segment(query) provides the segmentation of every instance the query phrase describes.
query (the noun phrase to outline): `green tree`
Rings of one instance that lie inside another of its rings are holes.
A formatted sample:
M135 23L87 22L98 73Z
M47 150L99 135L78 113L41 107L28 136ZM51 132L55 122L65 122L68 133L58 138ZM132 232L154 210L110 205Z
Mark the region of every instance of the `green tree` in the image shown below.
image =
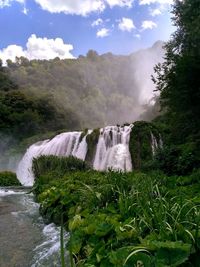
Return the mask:
M0 60L0 92L7 91L11 90L16 89L18 88L16 84L11 81L8 76L8 71L6 67L3 67L1 58Z
M166 51L165 59L164 63L156 66L155 71L157 76L154 80L157 86L157 88L161 93L161 105L165 110L171 123L172 135L173 139L180 143L183 143L192 137L199 137L200 121L200 72L200 11L200 0L184 0L182 1L176 0L172 9L174 26L178 27L169 42L165 45Z

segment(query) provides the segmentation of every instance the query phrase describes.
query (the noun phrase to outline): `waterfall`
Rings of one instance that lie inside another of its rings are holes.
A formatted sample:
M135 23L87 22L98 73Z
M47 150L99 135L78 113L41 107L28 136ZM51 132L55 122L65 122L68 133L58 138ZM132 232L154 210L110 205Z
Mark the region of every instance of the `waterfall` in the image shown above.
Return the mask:
M158 143L155 137L151 131L150 135L151 133L151 144L152 152L153 156L154 156L158 147Z
M71 155L85 161L88 151L87 136L91 134L95 135L88 140L98 140L97 143L92 144L93 146L94 154L93 158L89 162L95 170L104 171L110 170L121 171L130 171L133 169L131 155L129 149L130 134L134 125L132 124L125 126L109 126L99 129L99 136L95 136L96 131L88 130L86 134L77 131L73 132L68 132L62 133L54 137L53 139L35 143L29 147L19 164L17 170L17 177L22 184L28 186L33 185L34 181L34 177L32 169L32 163L33 159L43 155L70 156ZM154 133L150 132L151 142L151 148L153 157L157 149L163 146L161 136L155 138Z
M87 134L83 137L82 141L78 144L78 149L77 147L76 153L73 154L72 152L72 155L82 160L85 160L87 152L87 144L86 139L87 135L92 133L93 130L88 130Z
M132 169L132 163L130 154L129 149L129 143L130 133L133 126L132 124L130 124L132 125L120 127L122 126L109 126L100 129L100 134L97 146L96 153L93 165L93 168L97 170L102 170L100 171L111 169L116 170L127 171L131 171Z
M85 139L79 142L82 132L68 132L57 135L53 139L35 143L28 148L27 151L20 162L17 169L17 176L20 182L24 185L28 186L33 185L34 179L32 168L32 164L33 158L37 158L41 155L46 155L67 156L72 155L84 160L87 152L87 144Z
M163 146L163 142L160 134L159 133L159 137L158 141L157 139L151 131L150 135L151 133L151 145L153 157L155 154L157 149L161 148L162 150Z

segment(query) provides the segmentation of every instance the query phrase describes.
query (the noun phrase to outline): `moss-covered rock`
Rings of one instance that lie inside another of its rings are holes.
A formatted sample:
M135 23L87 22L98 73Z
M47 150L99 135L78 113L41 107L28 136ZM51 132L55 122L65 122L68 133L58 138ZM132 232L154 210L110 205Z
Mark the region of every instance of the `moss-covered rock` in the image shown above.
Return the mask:
M158 129L151 123L143 121L138 121L136 122L135 122L131 132L130 137L129 148L132 160L133 168L136 169L141 169L145 163L146 163L151 160L152 160L153 155L152 150L152 135L153 135L159 145L160 139L160 137Z
M12 172L8 171L4 171L0 172L0 186L19 186L21 185L18 179L17 178L16 174Z
M92 133L87 135L86 139L88 147L88 150L86 155L86 159L85 159L87 163L91 166L93 164L94 156L95 158L96 149L99 137L100 131L100 129L94 129Z

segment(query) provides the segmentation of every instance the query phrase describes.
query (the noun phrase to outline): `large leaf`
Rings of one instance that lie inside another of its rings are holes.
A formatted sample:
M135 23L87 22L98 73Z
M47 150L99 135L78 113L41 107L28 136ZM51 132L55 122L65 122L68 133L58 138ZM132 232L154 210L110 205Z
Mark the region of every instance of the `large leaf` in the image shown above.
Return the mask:
M178 266L183 263L187 261L189 256L191 252L191 244L187 244L182 242L174 242L168 241L164 242L158 241L143 240L143 245L144 245L150 250L155 251L155 265L158 267L166 267L168 266L173 267Z

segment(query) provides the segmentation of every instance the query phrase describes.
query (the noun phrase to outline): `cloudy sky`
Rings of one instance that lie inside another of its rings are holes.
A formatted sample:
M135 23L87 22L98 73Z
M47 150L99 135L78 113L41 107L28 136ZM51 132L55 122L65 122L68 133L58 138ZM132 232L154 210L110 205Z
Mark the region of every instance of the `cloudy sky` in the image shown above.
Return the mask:
M89 49L95 50L100 54L111 52L115 54L128 54L142 48L148 47L158 40L168 40L170 35L174 30L172 26L170 18L171 16L170 11L173 0L0 0L0 57L4 61L8 58L14 60L15 56L24 56L30 59L51 59L57 56L61 58L71 58L86 54Z

